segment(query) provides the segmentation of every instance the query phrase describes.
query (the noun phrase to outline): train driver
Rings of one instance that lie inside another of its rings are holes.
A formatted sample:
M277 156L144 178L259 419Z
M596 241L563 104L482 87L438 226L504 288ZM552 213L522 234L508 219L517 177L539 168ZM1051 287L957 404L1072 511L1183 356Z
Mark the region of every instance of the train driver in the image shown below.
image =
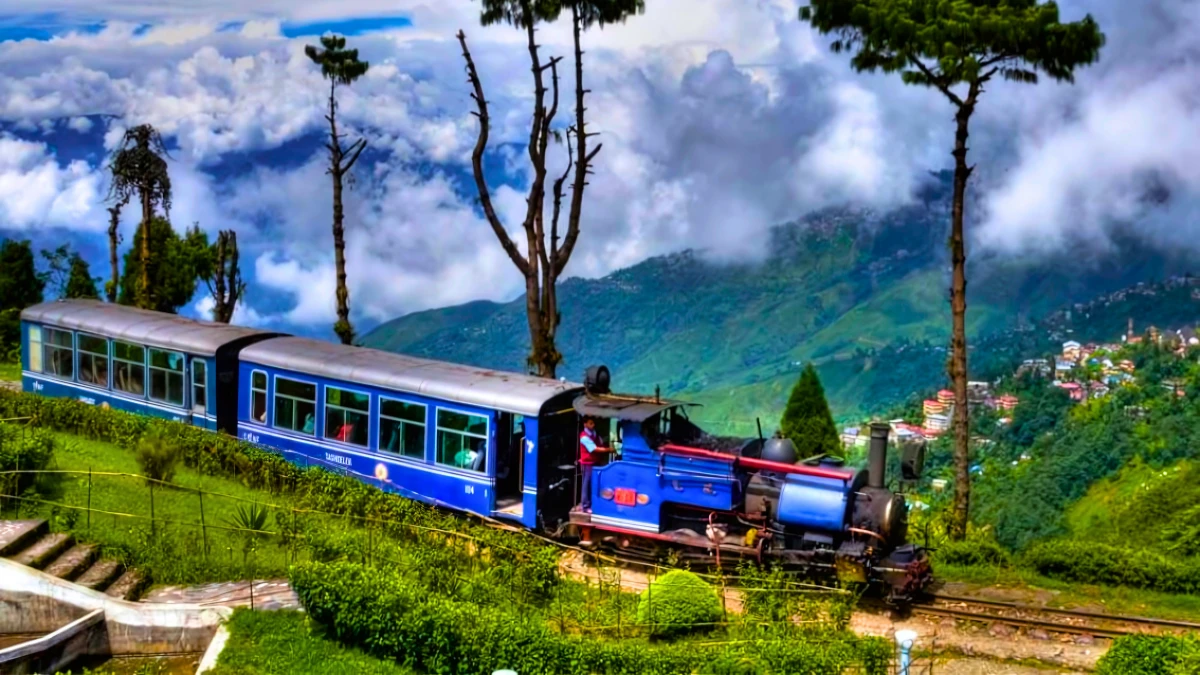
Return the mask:
M591 513L591 479L595 453L607 452L608 448L601 445L601 440L595 429L595 420L589 417L584 419L584 428L580 435L580 444L579 459L582 475L582 485L581 508L584 513Z

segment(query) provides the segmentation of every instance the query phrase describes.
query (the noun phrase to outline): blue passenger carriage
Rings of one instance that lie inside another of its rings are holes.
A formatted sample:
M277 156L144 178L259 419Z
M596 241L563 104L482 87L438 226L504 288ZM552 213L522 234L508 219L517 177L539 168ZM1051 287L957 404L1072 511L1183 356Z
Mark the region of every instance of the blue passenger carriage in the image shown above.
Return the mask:
M30 307L21 312L22 381L25 391L53 397L66 397L140 414L175 420L214 430L236 431L237 353L245 345L280 334L192 319L92 300L72 299L47 302Z
M424 502L523 523L526 527L552 526L565 519L570 507L578 422L571 403L583 389L576 384L428 360L306 338L285 337L246 347L240 354L239 434L243 439L283 450L294 461L345 469L378 486Z

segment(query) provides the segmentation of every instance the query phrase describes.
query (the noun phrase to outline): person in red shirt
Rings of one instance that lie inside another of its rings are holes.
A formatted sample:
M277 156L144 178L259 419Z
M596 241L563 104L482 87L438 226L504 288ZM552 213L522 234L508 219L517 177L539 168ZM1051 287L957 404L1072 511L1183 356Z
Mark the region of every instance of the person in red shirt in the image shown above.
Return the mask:
M581 507L584 513L591 513L591 487L592 471L594 463L594 454L607 451L607 448L601 445L599 436L595 430L595 419L585 418L583 430L580 435L579 461L582 473L582 490Z

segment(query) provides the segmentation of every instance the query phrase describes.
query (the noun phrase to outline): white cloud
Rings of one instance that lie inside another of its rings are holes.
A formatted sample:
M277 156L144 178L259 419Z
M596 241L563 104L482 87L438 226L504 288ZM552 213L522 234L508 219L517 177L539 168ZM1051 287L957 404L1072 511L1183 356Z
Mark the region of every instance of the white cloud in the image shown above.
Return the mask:
M69 128L80 133L86 133L93 128L93 123L88 117L73 117L68 123Z
M90 168L86 162L74 161L64 167L59 165L46 144L21 140L3 134L0 138L0 226L8 229L27 230L38 228L64 228L85 231L101 231L107 223L101 218L97 218L97 205L101 197L99 175Z
M266 324L266 318L243 302L239 302L235 308L231 320L231 324L249 327L260 327ZM204 294L190 308L203 320L212 320L212 311L215 306L215 302L211 295ZM201 293L206 292L201 289Z

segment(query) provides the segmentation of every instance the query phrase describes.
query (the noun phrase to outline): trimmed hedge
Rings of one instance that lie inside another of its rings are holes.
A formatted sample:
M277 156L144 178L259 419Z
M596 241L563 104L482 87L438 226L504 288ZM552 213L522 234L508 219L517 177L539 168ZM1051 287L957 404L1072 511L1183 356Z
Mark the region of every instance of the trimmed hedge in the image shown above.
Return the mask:
M1147 550L1132 550L1103 544L1068 540L1056 540L1036 545L1023 555L1024 562L1043 575L1062 580L1098 584L1127 586L1173 593L1200 593L1200 561L1194 558L1169 558Z
M960 566L1004 566L1010 564L1009 553L995 541L988 539L969 539L964 541L949 541L939 546L934 553L935 563Z
M1200 643L1194 638L1184 638L1168 636L1133 635L1118 638L1097 664L1097 675L1194 675L1200 668Z
M303 467L293 464L278 453L231 437L188 425L89 405L77 400L46 398L27 393L0 390L0 418L32 418L33 425L133 449L150 432L159 434L176 449L184 465L206 474L233 478L254 489L289 494L298 508L382 521L382 529L393 538L423 537L448 542L455 532L472 538L477 551L493 560L513 561L514 583L545 595L557 582L559 548L531 536L495 529L380 489L350 476L335 473L319 466Z
M840 632L809 641L792 633L770 640L743 641L718 647L684 643L649 645L640 641L615 641L567 636L555 632L539 617L521 614L502 608L446 599L395 572L344 562L330 564L310 562L292 567L291 582L307 612L337 639L433 675L484 673L507 667L525 675L674 675L680 673L772 673L800 675L835 674L854 666L871 675L885 674L891 655L891 645L879 638L860 639Z
M714 589L702 579L690 571L682 570L673 570L653 581L640 597L637 612L637 623L649 626L650 634L654 636L674 636L708 628L720 621L723 615L721 602Z

